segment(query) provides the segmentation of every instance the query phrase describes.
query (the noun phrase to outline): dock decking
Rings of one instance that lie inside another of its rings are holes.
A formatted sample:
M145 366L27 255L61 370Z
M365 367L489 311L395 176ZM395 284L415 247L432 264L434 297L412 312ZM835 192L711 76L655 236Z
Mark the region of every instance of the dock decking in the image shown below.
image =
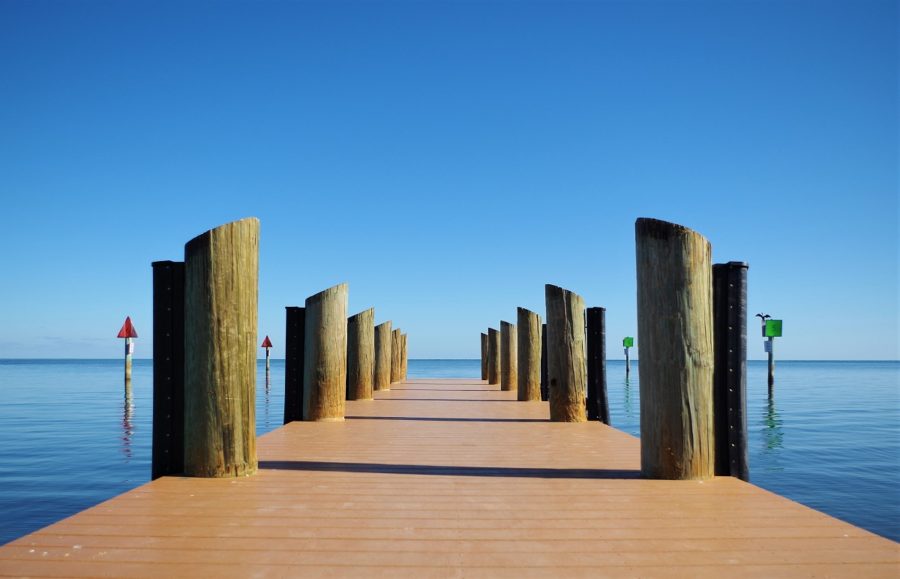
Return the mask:
M580 424L548 422L546 402L515 402L515 394L477 380L411 380L376 395L377 401L348 402L345 423L293 423L259 438L260 473L241 479L161 478L0 548L0 576L180 577L359 576L371 577L746 576L758 577L805 576L900 577L900 545L734 478L718 478L706 482L639 479L639 440L596 422Z

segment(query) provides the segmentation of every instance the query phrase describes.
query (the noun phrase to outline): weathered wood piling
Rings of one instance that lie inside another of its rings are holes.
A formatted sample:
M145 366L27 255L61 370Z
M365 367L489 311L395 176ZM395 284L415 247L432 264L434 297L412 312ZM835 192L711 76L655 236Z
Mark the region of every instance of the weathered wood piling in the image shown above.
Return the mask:
M584 301L578 294L547 283L545 290L547 321L547 342L550 420L560 422L586 422L585 400L586 388L585 333Z
M374 308L369 308L350 317L347 324L347 400L371 400L373 396L375 369L375 343Z
M747 443L746 399L747 304L747 278L748 264L743 262L730 262L713 266L714 339L715 355L714 376L715 474L719 476L732 476L749 481L749 463Z
M374 391L390 390L391 380L391 360L392 324L390 320L375 327L375 366Z
M481 380L488 380L488 337L486 333L480 333L481 353Z
M501 391L517 391L517 380L518 376L517 363L518 358L517 349L517 331L515 325L505 321L501 321L501 329L500 333L501 345L501 370L500 377Z
M713 402L713 367L714 363L712 309L711 246L705 238L686 227L653 219L637 219L636 226L637 291L640 385L641 470L644 477L667 479L708 479L714 475Z
M518 393L517 400L522 401L535 401L541 399L541 330L542 326L540 315L524 308L518 307L517 312L517 351L518 355L517 364L518 374L517 381Z
M339 284L307 298L306 303L303 405L303 419L307 421L344 421L346 377L347 369L347 314L348 284Z
M500 332L492 328L488 328L488 384L500 384L501 346Z
M605 307L594 307L586 309L587 357L587 420L598 420L606 424L610 424L608 399L607 394L606 359Z
M257 332L259 221L253 217L222 225L195 238L185 245L185 392L184 471L188 476L211 477L241 476L254 473L257 469L255 418L256 340Z
M401 337L401 380L405 381L408 376L408 334L402 332Z
M393 329L391 335L391 384L401 382L401 372L402 364L401 360L402 356L401 333L401 329Z
M288 306L286 310L285 357L284 424L294 421L303 420L303 394L305 343L305 315L306 311L304 307Z
M541 332L541 401L549 401L549 389L548 366L547 343L547 324L543 322Z
M152 263L153 282L153 408L151 476L153 480L165 475L181 475L184 470L184 350L185 346L184 329L184 262L158 261Z

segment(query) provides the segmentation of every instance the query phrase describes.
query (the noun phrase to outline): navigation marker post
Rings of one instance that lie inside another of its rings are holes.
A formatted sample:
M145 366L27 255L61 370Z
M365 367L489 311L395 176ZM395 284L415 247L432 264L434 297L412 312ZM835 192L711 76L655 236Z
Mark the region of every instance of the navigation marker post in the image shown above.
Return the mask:
M265 361L265 383L267 389L270 385L270 350L273 346L268 335L266 335L260 347L264 348L266 356Z
M768 356L768 384L770 396L774 385L774 371L775 367L774 360L774 337L782 337L782 320L772 319L770 315L766 314L756 314L761 320L762 337L767 338L767 340L764 344L764 349Z
M134 344L133 339L139 337L129 316L127 316L124 323L117 336L117 338L125 339L125 372L124 376L126 391L126 397L130 397L130 393L132 377L132 358L134 350Z
M634 346L634 337L625 337L623 340L623 344L625 357L626 375L626 380L630 374L630 348Z

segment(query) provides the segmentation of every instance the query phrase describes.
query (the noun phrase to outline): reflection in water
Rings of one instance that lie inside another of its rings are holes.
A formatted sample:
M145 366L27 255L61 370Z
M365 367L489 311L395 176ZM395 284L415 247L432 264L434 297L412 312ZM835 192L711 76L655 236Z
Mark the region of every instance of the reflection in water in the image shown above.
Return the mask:
M629 419L633 419L633 412L631 391L629 378L626 377L624 384L624 408L626 415Z
M774 397L769 395L763 424L764 426L763 430L765 446L764 453L777 456L783 447L783 422L775 405Z
M128 463L132 457L132 439L134 434L133 417L134 405L130 389L127 389L124 404L122 426L122 451Z
M271 429L270 418L270 386L269 377L267 373L266 380L264 402L264 425L267 431Z

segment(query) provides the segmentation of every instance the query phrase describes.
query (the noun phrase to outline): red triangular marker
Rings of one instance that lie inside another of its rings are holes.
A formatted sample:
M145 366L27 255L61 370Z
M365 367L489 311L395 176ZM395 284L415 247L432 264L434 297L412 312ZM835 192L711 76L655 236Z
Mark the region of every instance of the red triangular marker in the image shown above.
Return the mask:
M262 348L269 348L273 347L273 346L268 336L266 336L261 345Z
M135 329L129 315L125 321L117 336L119 338L134 338L139 337Z

